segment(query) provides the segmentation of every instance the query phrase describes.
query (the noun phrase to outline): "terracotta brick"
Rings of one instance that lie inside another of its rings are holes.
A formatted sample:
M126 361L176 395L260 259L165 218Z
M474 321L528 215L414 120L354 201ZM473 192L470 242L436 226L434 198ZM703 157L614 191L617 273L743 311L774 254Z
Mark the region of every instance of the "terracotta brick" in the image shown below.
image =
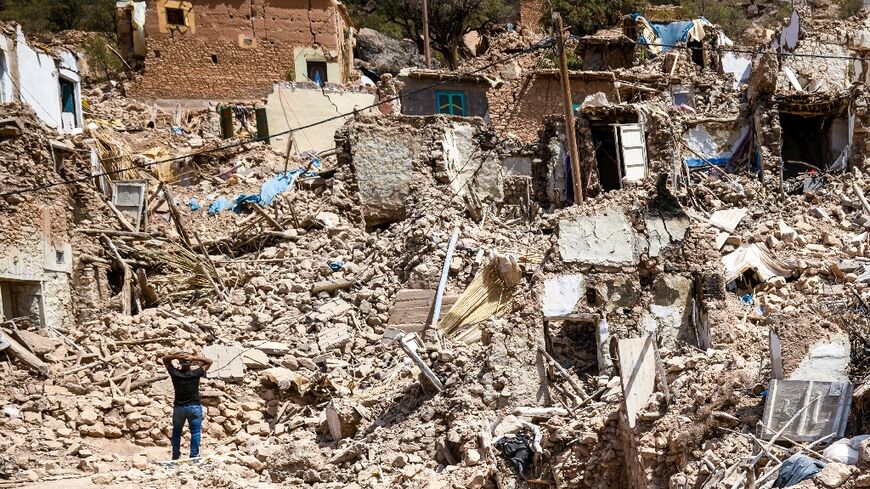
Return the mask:
M198 0L192 3L192 25L186 29L161 28L158 13L164 2L157 0L148 0L145 26L147 49L144 72L131 89L131 96L145 98L241 100L263 98L271 91L275 81L287 81L294 68L294 48L309 47L321 49L326 58L340 64L341 80L329 80L336 82L346 82L352 68L352 47L349 34L349 23L343 6L338 6L331 0L247 0L239 3L226 0ZM251 39L251 46L243 46L241 39Z

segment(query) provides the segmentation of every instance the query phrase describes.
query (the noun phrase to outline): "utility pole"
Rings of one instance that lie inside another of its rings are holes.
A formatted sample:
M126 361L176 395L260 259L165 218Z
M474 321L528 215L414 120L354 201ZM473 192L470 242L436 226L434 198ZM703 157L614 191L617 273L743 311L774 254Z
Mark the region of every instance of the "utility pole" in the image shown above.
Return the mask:
M424 52L425 64L427 68L431 68L431 54L430 50L429 27L428 4L428 0L422 0L423 24Z
M565 117L565 131L568 145L571 168L575 204L582 204L584 199L583 194L583 178L580 169L579 154L576 136L576 128L573 114L571 90L566 51L565 52L566 40L563 34L563 22L559 13L554 11L552 19L557 38L558 49L560 58L560 76L563 98Z

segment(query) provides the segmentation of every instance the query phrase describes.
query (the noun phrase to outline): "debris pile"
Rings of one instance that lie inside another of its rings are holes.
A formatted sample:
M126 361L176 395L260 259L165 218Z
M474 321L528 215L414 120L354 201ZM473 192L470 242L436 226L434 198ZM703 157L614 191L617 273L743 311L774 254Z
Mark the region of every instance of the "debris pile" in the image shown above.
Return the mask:
M755 63L745 78L722 59L697 58L690 45L602 74L578 73L583 83L611 86L582 99L573 129L554 116L541 116L540 132L531 124L511 132L512 116L491 120L453 115L355 114L335 135L335 148L284 156L247 126L223 128L216 109L163 111L122 97L113 83L83 91L89 102L83 131L59 137L24 104L0 108L0 372L0 487L86 478L89 484L244 486L263 484L322 487L586 487L590 488L865 487L870 483L870 428L863 415L869 400L867 319L870 312L870 180L864 173L859 82L845 92L795 93L789 72L809 69L807 64ZM202 385L203 455L197 464L168 461L173 389L161 358L178 350L214 359ZM559 81L546 58L526 56L504 67L495 95L523 99L538 78ZM541 41L529 32L506 31L491 40L475 68ZM813 22L791 16L771 52L796 49L788 27L802 21L801 50L814 46ZM824 147L795 156L811 127L826 132ZM566 157L568 137L580 139L579 176Z

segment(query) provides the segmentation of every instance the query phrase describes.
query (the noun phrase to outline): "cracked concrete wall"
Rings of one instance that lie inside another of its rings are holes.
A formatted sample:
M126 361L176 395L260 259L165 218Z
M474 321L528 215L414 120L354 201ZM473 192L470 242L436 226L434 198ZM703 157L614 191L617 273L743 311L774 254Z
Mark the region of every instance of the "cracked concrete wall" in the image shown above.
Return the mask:
M371 91L332 90L315 88L311 84L299 85L282 83L274 85L272 93L268 95L266 103L267 121L271 134L283 133L291 128L302 127L341 114L368 107L375 102L375 93ZM270 138L270 143L277 152L286 152L288 138L292 139L291 153L300 153L306 151L319 151L333 148L335 144L335 132L345 123L344 119L338 119L287 134ZM359 113L371 113L375 109L367 109Z
M183 7L186 2L159 0L147 0L145 29L147 46L144 72L129 92L134 97L153 99L186 99L251 100L266 96L276 81L295 81L307 73L299 73L298 48L317 50L317 61L325 61L334 66L328 82L345 83L351 74L352 38L344 8L329 0L246 0L231 2L224 0L198 0L185 11L195 19L190 27L161 28L161 18L165 24L165 8Z

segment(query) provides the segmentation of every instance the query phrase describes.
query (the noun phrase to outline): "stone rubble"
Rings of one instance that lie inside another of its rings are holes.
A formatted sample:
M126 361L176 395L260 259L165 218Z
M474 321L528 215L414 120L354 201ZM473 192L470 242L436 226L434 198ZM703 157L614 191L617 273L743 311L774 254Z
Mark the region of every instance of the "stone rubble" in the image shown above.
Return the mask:
M24 106L3 105L0 117L20 117L25 129L20 137L0 138L0 193L73 179L79 182L0 198L0 241L12 249L42 229L43 213L52 215L48 230L72 244L78 265L70 275L71 290L58 307L70 316L45 329L28 321L2 322L2 333L18 340L48 366L49 375L39 375L15 354L0 352L0 487L88 477L91 485L360 488L379 487L542 487L643 488L733 487L746 473L737 466L756 453L755 429L763 417L763 390L771 376L768 332L779 334L786 378L794 372L816 342L849 334L856 412L870 403L867 324L870 298L870 209L861 202L870 191L863 160L848 172L786 178L787 193L744 172L695 171L680 185L673 185L672 154L689 118L663 93L643 100L648 109L650 177L609 192L592 180L587 202L571 207L547 190L565 123L548 119L537 144L525 144L478 121L449 116L413 117L390 114L356 117L336 135L336 154L319 155L316 175L303 176L261 213L193 211L191 198L205 207L219 197L251 193L284 168L306 167L311 156L285 159L265 144L255 142L185 158L158 171L183 178L167 183L174 199L158 195L155 174L138 172L149 181L147 230L127 233L90 176L89 160L53 156L47 141L55 136ZM417 353L445 386L439 393L395 341L401 328L390 320L400 290L436 291L453 229L460 230L444 294L461 296L495 253L515 255L523 274L507 313L481 321L479 340L464 343L429 326L416 334ZM164 134L174 121L105 87L90 90L92 129L68 140L82 150L99 138L139 163L219 146L212 110L188 115L184 136ZM176 349L213 356L217 363L202 384L205 459L201 465L168 466L172 387L159 358ZM657 388L629 428L617 355L618 341L651 333L656 336ZM705 115L736 116L750 110L731 85L683 60L675 73L696 80ZM749 271L727 285L722 257L749 245L763 247L785 272L765 281ZM814 479L793 487L870 487L870 444L864 441L857 466L830 463ZM532 467L521 475L499 450L497 440L522 434L535 441ZM137 273L130 280L136 313L124 314L123 277L111 247ZM533 161L532 175L504 175L500 161L518 154ZM744 209L734 228L711 225L713 213ZM581 109L578 133L594 120L624 109ZM522 34L506 34L491 50L524 45ZM775 443L768 450L782 461L801 447ZM635 77L661 68L657 61L624 70ZM856 414L849 428L854 435L870 432L865 419ZM777 464L766 455L752 473L760 477ZM806 192L804 179L821 178L822 186ZM562 299L557 308L547 307L550 292ZM186 246L180 228L195 239Z

